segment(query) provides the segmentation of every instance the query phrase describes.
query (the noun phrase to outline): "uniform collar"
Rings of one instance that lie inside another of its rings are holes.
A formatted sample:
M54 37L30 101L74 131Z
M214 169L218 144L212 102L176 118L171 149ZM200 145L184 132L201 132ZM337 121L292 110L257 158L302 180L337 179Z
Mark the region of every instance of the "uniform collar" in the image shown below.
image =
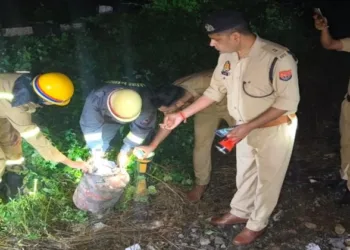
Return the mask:
M261 49L263 45L263 42L261 38L256 34L255 33L256 38L255 41L252 46L248 54L248 57L255 57L259 55L260 55Z

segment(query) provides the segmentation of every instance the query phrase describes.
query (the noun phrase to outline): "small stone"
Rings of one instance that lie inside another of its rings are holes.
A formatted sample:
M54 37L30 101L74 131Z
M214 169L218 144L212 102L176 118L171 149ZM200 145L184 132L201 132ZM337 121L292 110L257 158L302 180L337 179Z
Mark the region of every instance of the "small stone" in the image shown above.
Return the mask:
M99 222L93 225L93 231L97 231L102 229L106 227L107 227L107 225L101 222Z
M226 245L224 244L222 244L221 247L221 249L226 249Z
M306 247L306 250L321 250L319 246L317 244L313 243L309 243Z
M198 239L200 237L196 234L192 233L191 236L193 239Z
M275 221L279 221L281 218L283 214L283 210L279 210L273 217L274 222Z
M193 228L191 229L192 233L194 233L198 230L195 228Z
M348 239L345 240L345 245L350 247L350 238Z
M205 233L207 235L211 235L215 232L214 231L210 230L206 230Z
M331 244L334 248L338 248L343 249L345 247L344 242L345 241L341 238L330 238L329 240L329 244Z
M184 236L183 234L179 234L178 237L179 238L181 239L185 237Z
M200 238L200 245L202 246L206 246L210 244L210 240L207 238Z
M182 242L184 243L181 243L182 246L188 246L188 243Z
M216 236L214 241L216 246L217 245L221 245L225 243L223 239L223 238L217 236L217 238Z
M317 227L317 225L313 223L307 222L305 222L305 226L310 229L316 229Z
M147 250L157 250L151 245L147 245Z
M289 232L287 233L293 234L297 234L297 231L293 229L291 229L287 231Z
M337 224L335 227L335 232L339 235L344 234L345 233L345 229L341 224Z

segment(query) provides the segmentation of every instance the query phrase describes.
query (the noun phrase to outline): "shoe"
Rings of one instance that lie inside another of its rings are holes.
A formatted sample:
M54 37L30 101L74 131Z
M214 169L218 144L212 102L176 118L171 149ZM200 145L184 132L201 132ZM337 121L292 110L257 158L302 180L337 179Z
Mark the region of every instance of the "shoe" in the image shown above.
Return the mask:
M5 182L7 189L6 196L11 199L15 198L18 193L21 193L23 184L23 178L25 178L21 175L13 172L8 172L4 175L4 179L3 181Z
M191 202L196 202L200 200L205 191L207 187L207 185L195 185L190 192L187 193L187 199Z
M220 217L213 217L211 220L211 224L216 225L227 225L240 224L245 223L249 220L247 219L241 218L234 215L230 213L226 213L226 214Z
M335 180L326 181L326 187L328 187L332 189L338 190L343 188L347 186L346 185L347 181L340 178L339 178Z
M245 227L233 240L232 244L239 246L251 244L253 242L264 233L264 229L260 231L253 231Z
M7 192L7 188L5 182L4 184L4 180L3 179L0 183L0 198L1 202L0 203L6 203L8 199L7 198L6 194Z
M344 192L343 196L338 203L340 204L338 205L350 205L350 191L347 189L345 193Z

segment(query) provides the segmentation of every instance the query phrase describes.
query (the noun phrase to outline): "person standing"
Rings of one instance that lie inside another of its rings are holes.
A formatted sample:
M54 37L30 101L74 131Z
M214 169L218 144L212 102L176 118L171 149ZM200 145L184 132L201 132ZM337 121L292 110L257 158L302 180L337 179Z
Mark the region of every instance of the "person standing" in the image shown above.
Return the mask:
M340 204L350 204L350 78L349 80L347 93L345 97L343 101L342 100L339 124L340 134L340 154L341 158L340 177L337 181L339 189L346 185L346 191L340 201ZM350 37L345 38L341 39L333 39L329 31L328 20L323 16L316 12L313 17L314 19L315 28L321 32L320 41L323 47L328 50L333 50L337 51L350 52Z
M261 38L250 31L248 24L241 13L235 11L225 10L213 14L206 20L205 27L210 39L210 45L220 52L219 59L212 78L210 86L198 100L188 107L177 113L167 115L161 125L165 129L173 129L189 117L215 102L220 102L227 94L227 104L229 112L236 122L238 126L231 130L227 137L236 140L240 140L236 149L237 167L236 182L237 190L230 204L231 211L220 217L213 217L210 222L215 225L229 225L241 223L246 223L245 229L232 240L234 245L245 245L249 244L262 235L268 223L269 218L276 206L292 153L297 127L296 111L300 100L298 81L297 62L288 49L280 45Z

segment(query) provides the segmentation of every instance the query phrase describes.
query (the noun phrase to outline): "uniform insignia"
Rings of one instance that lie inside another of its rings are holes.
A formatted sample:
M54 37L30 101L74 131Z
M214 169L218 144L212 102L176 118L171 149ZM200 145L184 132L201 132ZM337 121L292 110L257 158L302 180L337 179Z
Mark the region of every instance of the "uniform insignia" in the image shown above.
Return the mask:
M279 72L279 76L280 80L285 81L287 81L291 79L292 77L292 70L284 70L286 71L281 71Z
M229 75L229 71L231 70L231 66L230 61L226 61L221 72L221 74L227 76Z
M214 27L212 25L208 24L207 25L206 23L205 28L207 31L207 32L211 32L214 31Z

